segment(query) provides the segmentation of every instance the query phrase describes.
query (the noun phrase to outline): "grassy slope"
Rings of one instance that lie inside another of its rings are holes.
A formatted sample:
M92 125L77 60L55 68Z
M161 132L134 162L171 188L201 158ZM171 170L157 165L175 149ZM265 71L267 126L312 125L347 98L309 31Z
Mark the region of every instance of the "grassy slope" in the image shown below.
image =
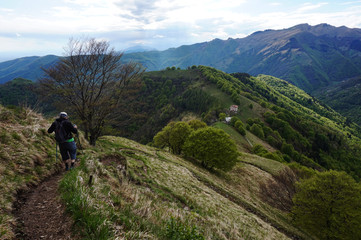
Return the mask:
M42 179L56 171L59 167L55 157L55 141L45 132L50 123L41 116L28 109L20 109L10 110L0 105L0 239L10 239L14 237L12 225L16 222L11 214L12 205L15 200L17 191L21 189L26 189L28 186L39 183Z
M96 149L90 150L85 154L81 166L67 175L62 183L63 198L67 200L72 211L78 223L85 222L88 227L80 226L86 239L112 239L119 237L126 239L166 239L167 223L172 217L185 226L196 226L199 232L203 233L206 239L289 239L284 233L309 238L289 224L291 220L286 213L271 207L260 199L260 184L271 181L274 175L287 167L279 163L248 154L244 154L240 158L241 162L229 173L211 173L165 151L143 145L127 139L109 136L101 138ZM127 160L128 168L128 177L122 178L119 170L119 166ZM87 183L91 174L94 180L90 187ZM89 227L89 222L97 222L93 228ZM80 214L78 208L82 209Z

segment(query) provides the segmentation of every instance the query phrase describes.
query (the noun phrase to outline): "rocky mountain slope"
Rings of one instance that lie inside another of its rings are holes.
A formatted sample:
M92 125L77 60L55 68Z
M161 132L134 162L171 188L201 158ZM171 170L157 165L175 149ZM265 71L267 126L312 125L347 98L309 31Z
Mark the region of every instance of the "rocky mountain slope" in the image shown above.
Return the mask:
M345 27L336 27L326 24L311 26L307 24L302 24L287 29L277 30L268 30L256 32L244 38L223 40L217 39L207 42L173 48L163 51L151 51L125 54L123 60L140 62L150 71L163 69L170 66L185 68L194 65L204 65L214 67L229 73L236 72L246 72L252 75L265 74L284 79L309 92L313 91L321 87L353 77L361 75L361 71L359 67L361 63L361 29L352 29ZM45 67L57 60L55 56L47 56L43 57L36 57L22 58L11 61L0 63L0 84L19 77L35 80L42 75L40 67Z

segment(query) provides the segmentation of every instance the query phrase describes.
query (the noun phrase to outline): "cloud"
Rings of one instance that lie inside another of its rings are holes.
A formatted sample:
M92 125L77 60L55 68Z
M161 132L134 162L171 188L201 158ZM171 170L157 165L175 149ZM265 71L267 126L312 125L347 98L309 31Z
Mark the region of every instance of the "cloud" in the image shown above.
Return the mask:
M287 2L283 0L266 1L232 0L223 1L215 0L109 0L66 0L52 1L38 0L39 5L34 5L27 1L27 7L34 6L30 9L20 9L10 5L6 8L0 8L0 36L6 36L6 44L14 49L23 49L23 45L37 52L43 44L45 50L52 46L57 47L72 36L86 35L92 37L109 39L110 43L120 48L126 48L135 43L148 44L159 49L212 40L214 38L226 39L230 37L237 38L243 37L256 31L267 29L280 29L290 27L302 23L308 23L313 25L325 22L335 26L344 25L351 27L361 27L361 16L360 0L349 0L350 2L331 4L325 2L311 3L311 1L300 4ZM22 44L21 40L30 40L26 43ZM33 49L29 44L34 44ZM53 41L53 45L49 44Z
M325 5L329 5L328 4L327 2L322 2L324 3L311 4L313 3L304 3L303 6L302 6L296 11L301 12L305 12L313 10L318 9Z
M14 9L6 8L0 8L0 12L10 13L14 12Z
M279 2L273 2L268 5L275 6L279 6L283 5Z

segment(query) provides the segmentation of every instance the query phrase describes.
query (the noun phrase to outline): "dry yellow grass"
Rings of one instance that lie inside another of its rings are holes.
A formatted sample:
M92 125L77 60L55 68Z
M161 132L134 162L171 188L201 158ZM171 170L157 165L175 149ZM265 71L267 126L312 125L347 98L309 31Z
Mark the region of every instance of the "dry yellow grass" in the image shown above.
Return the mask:
M100 157L105 154L120 153L126 157L128 163L129 181L119 185L118 176L114 171L114 167L106 166L101 164L93 172L98 174L98 188L105 185L112 186L106 196L98 190L96 199L100 199L108 205L115 206L115 215L122 215L125 208L130 210L135 225L144 225L144 228L133 228L121 231L125 227L116 222L112 222L115 235L120 239L159 239L156 229L162 229L170 218L174 217L193 226L197 226L207 239L289 239L290 234L305 236L291 225L287 214L268 205L259 198L260 184L269 181L273 178L272 171L275 173L281 169L283 165L273 166L273 161L253 156L259 161L270 161L270 173L256 166L240 162L231 172L224 174L214 174L168 152L140 144L127 139L114 137L101 137L98 146L102 150L97 150ZM109 197L115 195L120 197L120 203ZM245 155L248 160L254 155ZM138 238L134 237L135 232Z
M11 213L13 204L16 198L16 192L20 189L25 189L29 186L37 183L46 176L50 175L58 166L55 160L55 141L45 132L49 125L48 121L41 116L30 109L18 109L10 110L0 105L0 239L10 239L14 238L14 234L12 226L16 223Z

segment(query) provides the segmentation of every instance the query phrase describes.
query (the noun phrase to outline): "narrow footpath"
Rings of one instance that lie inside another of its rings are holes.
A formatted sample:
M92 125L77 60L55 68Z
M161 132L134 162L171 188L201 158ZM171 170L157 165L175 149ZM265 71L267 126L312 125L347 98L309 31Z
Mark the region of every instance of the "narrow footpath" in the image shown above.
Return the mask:
M47 239L58 240L75 239L77 238L71 235L73 222L70 216L66 214L64 205L61 203L58 191L58 184L64 174L60 173L52 176L28 191L19 194L17 201L14 205L14 214L17 218L16 239L29 240Z

